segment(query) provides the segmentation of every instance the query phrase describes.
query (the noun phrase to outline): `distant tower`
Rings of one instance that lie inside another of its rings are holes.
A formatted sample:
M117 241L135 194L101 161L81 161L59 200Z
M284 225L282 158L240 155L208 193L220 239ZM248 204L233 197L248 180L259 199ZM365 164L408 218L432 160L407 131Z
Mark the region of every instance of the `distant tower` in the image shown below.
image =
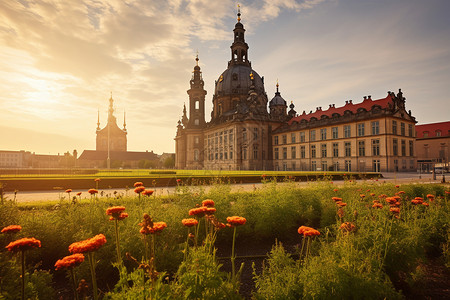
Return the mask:
M109 151L127 151L127 132L126 128L125 115L124 116L124 126L123 130L118 127L116 118L114 115L114 109L113 102L112 93L109 101L108 118L106 126L102 129L100 129L100 117L98 112L98 118L96 134L97 134L96 141L96 151L108 151L108 141L109 143Z
M269 103L270 113L271 119L276 120L283 121L285 120L287 115L286 111L287 109L287 105L286 101L282 98L280 93L279 91L279 87L278 80L276 86L276 91L275 95Z
M205 97L207 93L204 89L204 82L202 78L202 73L198 64L199 59L197 53L196 60L196 65L194 68L193 75L190 81L190 88L187 92L189 96L189 120L187 124L186 128L203 128L205 124Z

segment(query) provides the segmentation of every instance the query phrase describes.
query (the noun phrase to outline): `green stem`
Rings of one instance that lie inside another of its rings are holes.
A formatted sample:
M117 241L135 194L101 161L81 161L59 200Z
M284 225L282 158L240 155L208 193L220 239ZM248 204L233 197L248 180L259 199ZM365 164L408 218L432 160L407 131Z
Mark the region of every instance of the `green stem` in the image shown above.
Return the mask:
M183 261L186 261L187 259L187 255L188 249L189 237L190 229L188 226L187 231L188 232L186 241L185 246L184 253L184 257Z
M235 276L235 241L236 231L236 227L234 227L233 235L232 246L231 262L232 264L232 277L234 280Z
M200 224L201 218L200 220L199 218L198 223L196 226L196 231L195 235L194 240L195 247L197 247L198 243L198 237Z
M72 282L73 289L74 295L74 299L79 300L78 294L77 291L76 281L74 272L73 268L70 268L69 270Z
M118 220L116 218L115 221L115 229L116 247L117 257L117 261L119 265L120 266L122 262L121 254L120 250L119 237Z
M300 261L302 259L303 255L304 246L305 242L305 238L303 235L302 241L302 245L300 253Z
M21 281L21 299L24 300L25 298L25 252L23 249L21 252L21 264L22 268Z
M98 300L98 296L96 278L95 269L95 265L94 252L88 252L88 256L91 274L92 283L94 300Z
M153 258L154 260L155 256L155 239L154 234L151 234L151 259Z
M144 234L144 260L147 261L148 261L149 257L148 250L148 241L147 236L148 235Z

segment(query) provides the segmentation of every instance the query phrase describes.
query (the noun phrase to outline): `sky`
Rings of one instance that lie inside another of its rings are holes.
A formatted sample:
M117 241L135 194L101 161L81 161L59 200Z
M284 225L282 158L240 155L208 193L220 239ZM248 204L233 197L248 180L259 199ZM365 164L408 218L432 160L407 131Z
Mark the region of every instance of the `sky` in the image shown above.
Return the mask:
M182 114L183 104L188 104L188 91L197 52L206 90L206 121L210 120L214 82L226 68L229 59L238 2L229 0L214 1L208 0L7 0L0 2L0 150L23 150L43 154L54 154L95 149L97 117L99 111L101 128L105 126L110 96L112 92L118 125L122 126L125 111L128 134L128 151L174 152L176 125ZM265 87L269 100L274 96L278 79L283 99L294 102L297 113L334 104L341 107L348 99L359 104L367 94L374 99L384 98L389 90L397 92L400 87L406 98L406 106L420 124L450 121L450 0L249 0L239 2L249 50L248 56L254 70L265 79Z

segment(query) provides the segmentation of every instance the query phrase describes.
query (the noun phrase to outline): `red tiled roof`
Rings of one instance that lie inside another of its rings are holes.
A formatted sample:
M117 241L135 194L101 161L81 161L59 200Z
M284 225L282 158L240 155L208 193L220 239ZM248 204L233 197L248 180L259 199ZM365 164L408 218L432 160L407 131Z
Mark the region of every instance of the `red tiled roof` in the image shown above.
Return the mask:
M441 136L450 136L450 121L446 121L448 122L442 122L425 124L417 125L415 126L416 132L416 137L419 138L423 138L425 132L428 132L428 137L436 137L436 132L440 130L441 134Z
M300 115L291 119L288 123L290 125L293 121L299 122L304 119L308 121L314 117L319 120L321 119L321 116L325 115L328 117L332 117L332 115L336 113L340 115L343 115L345 111L349 110L353 113L357 113L358 109L363 108L370 111L373 106L376 105L380 106L382 109L387 108L389 103L393 104L393 96L387 94L386 98L375 100L370 99L372 98L367 98L361 103L354 104L350 101L346 102L345 106L339 107L330 107L326 110L316 110L315 112L307 114L304 112Z

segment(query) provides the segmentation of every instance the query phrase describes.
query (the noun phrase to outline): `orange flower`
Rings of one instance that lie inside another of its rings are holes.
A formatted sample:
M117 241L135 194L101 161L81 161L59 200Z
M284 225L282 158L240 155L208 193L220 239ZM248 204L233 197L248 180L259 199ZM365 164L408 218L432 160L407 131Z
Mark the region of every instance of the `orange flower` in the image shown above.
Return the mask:
M102 180L99 178L97 178L93 181L98 182Z
M305 226L300 226L298 229L298 233L301 234L302 234L306 231L311 230L313 230L313 228Z
M373 208L383 208L383 205L377 202L378 203L374 203L372 207Z
M198 221L196 219L192 218L187 218L189 219L183 219L182 222L183 226L190 227L194 226L198 224Z
M336 197L332 197L332 200L336 202L341 201L342 201L342 198Z
M210 199L205 199L207 200L202 201L202 206L209 207L213 207L215 206L215 202L214 201Z
M310 228L312 229L308 230L305 230L307 231L303 232L304 237L309 236L316 236L320 235L320 232L318 230Z
M141 182L135 182L134 185L135 189L137 187L143 186L143 183Z
M126 208L123 206L112 206L114 207L109 207L106 211L106 215L116 216L116 217L120 215Z
M227 221L228 223L231 227L236 226L244 225L246 223L246 219L243 217L235 216L231 216L233 217L227 217Z
M72 189L68 189L64 192L68 193L72 192Z
M364 194L360 194L361 199L362 198L365 198L365 195Z
M143 186L137 186L134 190L135 193L139 194L143 192L144 190L145 192L145 187Z
M332 190L335 192L336 192L340 191L337 189Z
M18 232L23 228L19 225L8 225L10 226L4 227L1 231L1 233L9 234L13 234Z
M399 196L393 196L392 198L396 200L396 201L400 201L401 199L401 197Z
M24 238L17 240L10 243L5 247L6 249L7 247L8 251L15 252L29 250L29 249L41 247L41 242L38 240L34 238Z
M140 233L146 235L151 234L155 234L161 232L165 227L166 229L167 225L165 222L154 222L153 225L153 227L147 226L142 226Z
M207 210L207 207L203 207L205 206L201 207L194 208L190 210L189 211L189 215L192 216L203 217L205 214Z
M396 201L397 200L392 197L388 197L384 200L390 204L392 204L396 202Z
M181 183L181 179L177 179L176 181L177 183Z
M394 187L398 188L401 186L397 185Z
M400 208L396 207L391 207L390 209L390 213L391 212L395 214L401 213L400 212Z
M107 241L105 236L103 234L99 234L91 238L81 241L73 243L69 246L69 251L72 253L82 253L95 251L102 247Z
M79 192L75 195L79 196L83 193L81 192Z
M58 270L63 268L70 269L75 267L81 264L84 260L84 255L80 253L76 253L65 257L62 259L58 260L55 264L55 269Z
M426 197L430 199L434 199L435 196L431 194L427 194L427 196Z
M424 202L421 204L427 207L430 205L426 202Z
M370 196L374 197L375 195L375 193L371 193Z
M340 229L341 230L345 232L353 232L356 228L354 224L350 222L345 222L341 224Z
M99 193L98 192L98 190L94 189L90 189L89 188L88 193L92 194L91 195Z
M155 192L153 190L146 189L141 193L146 196L150 196Z
M405 191L400 191L396 193L399 195L404 194L405 194Z
M207 207L206 211L205 212L206 215L212 215L216 212L216 208L212 207Z

